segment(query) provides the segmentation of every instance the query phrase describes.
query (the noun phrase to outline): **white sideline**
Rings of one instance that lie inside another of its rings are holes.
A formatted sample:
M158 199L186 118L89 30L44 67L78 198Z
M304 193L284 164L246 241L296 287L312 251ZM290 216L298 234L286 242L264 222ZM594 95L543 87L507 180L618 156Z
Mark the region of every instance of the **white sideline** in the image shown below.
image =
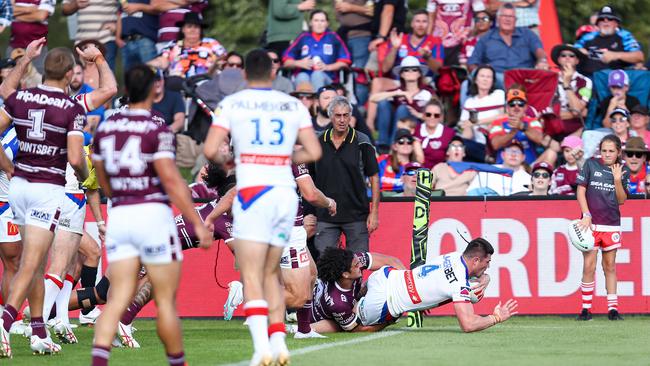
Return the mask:
M340 346L344 346L366 342L391 336L398 335L404 333L404 331L392 331L384 331L361 337L343 341L322 344L301 348L294 350L290 350L291 356L297 356L326 349L332 348ZM240 362L221 365L224 366L244 366L249 365L250 360L245 360Z

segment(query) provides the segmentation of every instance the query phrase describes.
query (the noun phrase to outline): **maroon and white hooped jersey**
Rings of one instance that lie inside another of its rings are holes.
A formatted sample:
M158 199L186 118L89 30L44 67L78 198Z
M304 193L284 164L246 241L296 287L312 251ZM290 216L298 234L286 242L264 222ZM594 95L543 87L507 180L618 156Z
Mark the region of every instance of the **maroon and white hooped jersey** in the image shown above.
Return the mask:
M86 114L82 107L73 99L67 95L60 89L43 85L37 87L16 91L6 100L2 110L13 120L19 144L19 150L15 160L15 176L22 177L30 182L49 183L63 186L65 182L65 174L67 159L67 136L76 134L83 137L83 129L86 123Z
M48 12L48 18L41 22L28 22L16 20L13 21L10 28L11 32L10 45L13 48L26 48L28 44L32 41L48 35L48 19L55 11L56 0L16 0L14 6L15 7L35 7L39 10L44 10Z
M93 156L93 160L102 161L110 182L112 193L111 199L113 206L147 203L169 203L169 199L162 186L153 164L156 159L167 158L175 159L175 140L174 135L168 127L157 124L149 111L137 109L126 109L120 111L107 119L98 126L95 136L95 143L97 147Z
M304 222L304 212L303 199L299 189L297 189L298 201L298 206L296 216L294 223L294 226L303 226ZM309 171L306 164L292 164L292 172L296 180L306 178L304 177L309 176Z

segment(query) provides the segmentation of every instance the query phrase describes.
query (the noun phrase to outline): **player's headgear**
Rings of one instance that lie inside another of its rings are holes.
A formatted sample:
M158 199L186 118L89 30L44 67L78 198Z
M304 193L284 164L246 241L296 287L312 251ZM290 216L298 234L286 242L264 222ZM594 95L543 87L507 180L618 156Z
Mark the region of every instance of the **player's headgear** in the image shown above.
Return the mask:
M345 272L349 272L354 258L354 253L348 250L332 247L326 249L319 257L317 265L319 278L327 282L334 282L340 279Z

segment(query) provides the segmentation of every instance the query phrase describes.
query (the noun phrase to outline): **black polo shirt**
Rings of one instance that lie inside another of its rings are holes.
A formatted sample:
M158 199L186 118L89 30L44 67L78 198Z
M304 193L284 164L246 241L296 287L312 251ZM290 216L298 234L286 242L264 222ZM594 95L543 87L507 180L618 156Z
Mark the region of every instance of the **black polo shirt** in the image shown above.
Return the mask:
M333 217L329 215L327 209L317 208L316 213L318 220L333 223L345 223L366 220L369 212L369 206L368 191L365 179L378 173L378 167L375 150L368 136L350 127L345 140L337 150L331 140L332 128L325 130L319 137L323 153L321 159L312 165L311 172L316 186L326 195L334 199L337 204L337 214Z

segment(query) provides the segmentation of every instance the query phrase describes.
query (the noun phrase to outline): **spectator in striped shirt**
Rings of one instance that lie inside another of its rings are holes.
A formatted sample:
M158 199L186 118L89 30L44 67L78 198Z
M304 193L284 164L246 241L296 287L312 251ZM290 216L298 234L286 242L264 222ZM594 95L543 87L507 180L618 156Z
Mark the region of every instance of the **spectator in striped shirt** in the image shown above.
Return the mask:
M158 39L156 45L157 51L160 52L171 42L177 41L180 29L177 24L183 21L185 14L192 12L200 14L208 7L208 0L153 0L152 5L160 12L159 19Z
M48 19L54 12L55 0L15 0L13 12L14 14L14 20L11 24L11 35L9 45L6 50L6 54L8 57L15 48L26 48L31 41L47 36L48 32ZM40 74L44 74L44 62L48 49L45 45L39 56L31 62Z

